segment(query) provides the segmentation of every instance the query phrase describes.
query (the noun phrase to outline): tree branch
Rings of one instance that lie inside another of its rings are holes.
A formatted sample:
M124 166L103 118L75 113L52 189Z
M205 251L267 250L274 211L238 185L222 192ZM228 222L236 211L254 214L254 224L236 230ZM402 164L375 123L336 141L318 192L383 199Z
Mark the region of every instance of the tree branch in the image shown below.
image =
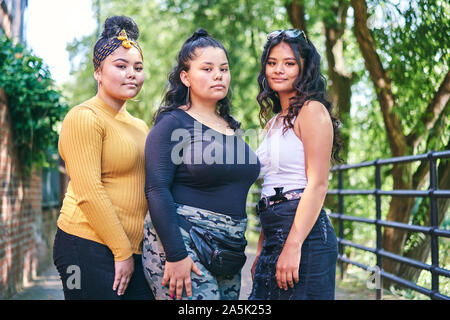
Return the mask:
M414 146L414 148L419 144L423 136L423 133L420 127L425 126L425 131L430 130L443 113L450 99L450 71L448 71L444 79L436 93L412 131L407 137L408 144Z
M401 156L408 153L408 147L405 136L402 129L401 123L397 115L394 111L395 103L395 99L391 89L391 80L387 75L382 65L380 58L377 53L375 42L367 23L368 18L367 5L365 0L351 0L351 4L354 10L354 32L371 78L375 88L380 105L389 141L392 156Z
M256 48L255 42L255 38L253 24L248 23L253 27L250 27L251 37L251 48L253 56L255 60L256 64L258 64L259 60L259 59ZM253 14L252 13L252 9L250 4L248 0L246 0L245 3L247 10L247 14L249 18L249 22L251 22L254 18Z
M304 0L293 0L290 2L285 2L285 6L288 14L289 15L289 19L292 24L294 28L300 29L304 31L306 35L307 33L307 26L305 16L305 7Z
M350 111L351 103L351 87L353 83L352 75L346 70L344 58L344 41L342 37L345 31L346 26L345 21L350 2L340 0L338 3L333 3L329 9L332 14L332 18L328 15L324 15L323 19L325 38L326 51L326 56L328 64L328 75L331 82L331 96L339 118L345 121ZM343 134L344 143L348 144L348 136Z
M339 1L338 6L332 6L330 9L336 19L330 19L326 17L323 18L326 40L326 47L327 59L330 66L329 70L350 79L351 76L345 69L343 57L343 46L344 46L342 37L345 31L346 24L345 23L349 6L349 2Z

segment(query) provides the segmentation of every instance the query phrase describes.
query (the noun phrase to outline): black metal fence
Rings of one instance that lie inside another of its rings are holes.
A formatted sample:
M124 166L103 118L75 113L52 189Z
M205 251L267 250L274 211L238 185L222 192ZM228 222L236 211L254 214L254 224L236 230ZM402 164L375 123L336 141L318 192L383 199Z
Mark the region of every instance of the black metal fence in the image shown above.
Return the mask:
M48 208L58 206L60 205L60 197L61 193L60 186L60 174L58 169L52 168L46 168L42 170L42 208Z
M327 195L338 195L338 212L329 213L329 217L338 220L338 235L339 251L338 260L342 277L344 270L344 263L351 264L371 272L378 272L380 276L428 296L432 299L441 299L450 300L449 296L444 295L439 292L439 276L450 278L450 270L439 268L439 237L450 238L450 231L439 229L437 199L442 198L450 198L450 190L439 190L437 183L437 172L436 163L437 159L450 158L450 150L437 152L431 152L419 155L382 159L350 165L342 165L331 168L331 172L337 172L338 178L338 189L328 191ZM384 250L382 244L382 227L390 227L431 235L431 265L392 253ZM430 226L421 226L390 221L382 220L381 199L384 196L417 197L428 197L430 201ZM415 161L429 161L429 190L382 190L381 167L397 163L405 163ZM382 269L382 258L387 258L431 272L431 290L387 272ZM372 248L355 243L345 239L344 234L344 221L354 221L374 225L376 230L376 248ZM344 197L353 195L374 195L376 208L375 219L370 219L344 214ZM375 171L375 189L365 190L352 190L343 188L343 171L359 168L374 167ZM356 248L376 255L376 267L364 265L360 262L351 260L344 255L344 246ZM253 212L256 204L255 200L261 192L261 188L255 187L250 190L252 195L247 205L249 211ZM259 221L254 215L249 215L249 230L259 232L260 228ZM376 299L382 299L382 284L376 288Z
M442 198L450 198L450 190L438 190L436 163L437 159L450 158L450 150L437 152L431 152L419 155L383 159L351 165L342 165L334 167L330 170L338 173L338 189L328 191L328 195L338 195L339 212L328 214L332 218L338 220L339 227L338 231L339 254L338 258L342 276L344 271L344 263L351 264L368 271L374 271L374 268L349 259L344 256L344 247L347 246L375 254L376 258L376 269L380 276L387 279L428 296L432 299L441 299L450 300L449 296L441 294L439 290L439 276L450 278L450 270L439 267L439 237L450 238L450 230L439 229L437 199ZM431 237L431 265L383 250L382 241L382 227L390 227L426 234ZM415 161L429 161L429 190L396 190L386 191L381 189L381 167L387 165L410 162ZM382 196L413 197L428 197L430 201L430 226L421 226L391 221L382 220L381 201ZM382 258L389 259L431 272L431 290L387 272L382 269ZM370 248L344 239L344 220L365 223L375 225L376 231L376 248ZM376 203L375 219L362 218L344 214L344 197L352 195L374 195ZM366 167L375 167L375 189L365 190L343 189L343 172L352 169L359 169ZM377 289L376 299L381 299L382 290L380 285Z

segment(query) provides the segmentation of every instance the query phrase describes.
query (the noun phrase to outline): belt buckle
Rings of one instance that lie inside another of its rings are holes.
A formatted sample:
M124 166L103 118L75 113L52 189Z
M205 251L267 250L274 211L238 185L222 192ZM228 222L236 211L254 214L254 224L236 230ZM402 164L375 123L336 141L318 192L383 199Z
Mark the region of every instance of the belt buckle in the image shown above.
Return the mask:
M273 203L275 204L289 200L283 195L283 187L278 187L280 188L274 188L274 189L276 193L275 195L271 196L269 200L274 202Z

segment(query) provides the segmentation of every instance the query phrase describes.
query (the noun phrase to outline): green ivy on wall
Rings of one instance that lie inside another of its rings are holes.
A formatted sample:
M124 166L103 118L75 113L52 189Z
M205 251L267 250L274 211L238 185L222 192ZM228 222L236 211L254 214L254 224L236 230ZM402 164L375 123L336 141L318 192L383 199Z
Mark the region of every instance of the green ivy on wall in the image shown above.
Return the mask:
M63 101L61 93L56 89L48 69L44 64L41 58L35 56L20 44L14 45L11 40L4 35L0 35L0 86L4 91L6 95L13 135L14 144L23 165L24 172L28 175L33 167L38 168L50 165L49 154L56 152L58 137L56 125L61 121L68 110L67 104Z

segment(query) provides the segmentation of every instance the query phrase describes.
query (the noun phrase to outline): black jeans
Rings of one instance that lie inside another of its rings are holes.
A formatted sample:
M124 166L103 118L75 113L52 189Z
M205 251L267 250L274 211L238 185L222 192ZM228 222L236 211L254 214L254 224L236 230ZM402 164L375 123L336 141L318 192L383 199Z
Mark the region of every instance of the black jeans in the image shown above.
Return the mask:
M337 255L337 239L333 228L324 210L321 211L317 220L302 246L299 273L299 282L286 291L278 287L275 276L277 262L282 249L293 223L299 200L290 200L272 206L260 212L261 225L265 239L256 267L252 291L249 299L276 300L304 300L308 299L333 300L335 292L335 278Z
M134 271L124 295L118 296L116 291L112 290L115 274L114 257L110 249L106 246L97 242L89 240L68 234L58 228L55 236L53 254L54 263L58 271L62 281L65 299L72 300L154 300L153 295L144 277L141 255L134 254Z

